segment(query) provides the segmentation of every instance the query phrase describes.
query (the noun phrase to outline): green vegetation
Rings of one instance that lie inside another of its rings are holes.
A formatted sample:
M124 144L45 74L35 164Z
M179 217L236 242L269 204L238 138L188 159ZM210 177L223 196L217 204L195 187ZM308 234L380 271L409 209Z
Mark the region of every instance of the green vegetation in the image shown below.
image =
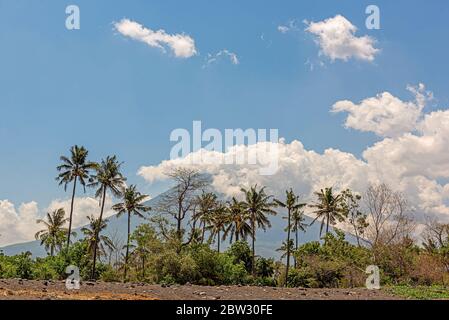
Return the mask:
M416 287L408 286L395 286L387 288L387 292L388 291L394 294L405 298L414 299L426 300L437 299L449 299L449 290L447 287L439 286L414 286Z
M100 279L106 281L127 281L169 284L232 285L260 285L317 288L328 287L360 287L365 285L367 265L377 265L381 271L381 284L396 294L413 298L448 298L448 292L445 288L449 279L449 225L428 220L420 244L412 237L415 225L405 198L384 184L370 186L363 195L354 193L349 189L339 192L329 187L314 193L314 199L308 204L291 189L287 190L285 199L276 199L263 187L253 186L241 189L241 194L227 201L213 192L209 185L209 180L196 170L185 168L175 168L166 174L174 184L151 209L145 203L148 196L139 192L134 185L126 186L120 163L115 156L108 156L99 164L87 161L87 149L76 146L71 149L71 158L60 157L64 164L58 167L58 181L65 186L73 182L71 213L67 219L63 208L47 214L45 220L37 221L46 227L35 235L48 252L48 257L33 259L29 252L14 256L0 255L0 278L49 279L66 279L65 268L69 265L79 266L82 279ZM89 224L81 229L82 238L75 242L70 243L71 223L74 214L73 203L77 182L95 189L95 195L100 201L99 216L88 216ZM259 229L266 231L271 227L270 216L278 214L286 220L285 239L279 249L283 259L264 258L256 254L256 234ZM125 241L113 234L104 234L109 220L103 218L106 196L111 196L115 203L112 207L119 215L127 214L127 233ZM320 239L300 245L301 234L308 231L304 211L308 206L320 224ZM337 226L353 233L357 241L350 244ZM131 231L131 220L134 215L146 221ZM222 241L229 241L230 245L225 251L221 250Z

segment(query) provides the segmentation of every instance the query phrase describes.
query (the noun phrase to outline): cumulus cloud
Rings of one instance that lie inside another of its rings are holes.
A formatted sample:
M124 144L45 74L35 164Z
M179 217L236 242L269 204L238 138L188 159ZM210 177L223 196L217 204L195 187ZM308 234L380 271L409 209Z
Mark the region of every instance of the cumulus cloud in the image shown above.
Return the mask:
M22 203L18 208L9 200L0 200L0 245L5 245L23 241L32 240L35 234L38 230L36 223L36 219L38 219L38 214L39 212L37 202Z
M357 104L347 100L339 101L333 105L332 112L336 113L341 112L347 112L348 116L345 123L345 127L368 132L373 132L379 136L384 137L397 137L406 132L413 132L422 116L422 112L427 101L433 97L431 93L425 91L425 87L422 83L415 87L408 86L408 90L415 95L415 101L403 101L388 92L384 92L374 97L368 98Z
M66 217L68 217L70 210L70 200L53 200L46 209L42 210L38 208L38 203L33 201L26 203L22 203L17 209L15 204L8 200L0 200L0 246L34 240L35 233L43 228L43 225L36 224L36 220L45 217L46 212L50 212L60 208L64 208L66 212ZM73 217L73 227L77 228L85 225L88 221L86 217L92 215L98 216L100 208L98 199L87 197L75 198L75 205ZM112 201L110 197L106 198L104 217L110 216L114 214L112 208Z
M168 34L165 30L161 29L156 31L150 29L137 22L127 19L122 19L121 21L114 24L116 30L123 35L132 39L143 42L152 47L158 48L164 51L166 47L170 48L176 57L181 58L189 58L197 54L197 52L194 39L185 34Z
M276 145L278 160L278 170L271 176L259 175L260 164L248 165L226 164L220 160L230 154L248 154L266 142L246 146L242 145L222 153L213 151L201 150L190 154L184 158L164 161L157 165L141 167L138 174L149 182L165 179L164 173L171 168L179 166L194 168L212 175L212 186L219 192L229 196L240 195L240 186L247 186L255 184L267 186L270 192L278 197L283 197L286 188L292 187L309 202L313 197L313 192L325 187L332 186L338 190L349 188L358 192L364 192L369 184L387 183L392 189L405 193L418 219L423 219L425 215L430 215L444 222L449 222L449 183L445 182L449 180L449 152L449 110L431 112L426 115L411 128L414 132L395 133L394 137L388 137L366 148L361 159L350 153L330 148L321 153L306 149L298 139L287 144L282 138L279 143L267 142ZM419 86L419 92L423 91L425 87ZM423 103L414 101L416 105ZM201 158L204 162L197 162Z
M238 65L240 62L238 58L237 54L234 53L226 49L224 49L214 54L209 53L206 58L205 63L202 68L205 68L210 65L214 63L215 63L222 58L228 58L230 62L234 65Z
M315 36L315 40L320 48L320 55L325 55L333 61L339 59L345 61L347 61L352 58L367 61L373 61L380 50L374 47L376 41L372 37L366 36L357 37L355 34L357 30L357 27L344 17L340 15L336 15L335 17L326 19L327 20L316 22L309 22L305 21L307 25L305 31L310 33Z

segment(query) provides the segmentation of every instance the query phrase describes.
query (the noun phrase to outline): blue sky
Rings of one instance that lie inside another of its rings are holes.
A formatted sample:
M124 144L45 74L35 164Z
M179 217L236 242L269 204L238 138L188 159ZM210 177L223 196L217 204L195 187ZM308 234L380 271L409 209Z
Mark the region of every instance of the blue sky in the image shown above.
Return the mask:
M373 1L187 1L42 1L0 0L0 146L0 199L7 199L17 204L34 200L44 207L53 199L68 197L54 180L59 156L67 153L70 146L77 144L87 146L92 160L97 160L109 154L115 154L125 162L124 171L129 180L153 195L160 191L160 186L149 186L136 172L143 165L155 165L168 158L172 145L168 136L174 128L191 128L193 120L202 120L203 126L221 129L230 128L279 128L279 134L288 141L299 139L306 148L321 152L331 147L359 156L366 147L380 139L374 133L344 129L345 115L328 112L335 102L346 99L357 102L386 90L406 101L413 99L405 87L423 82L436 98L428 107L426 111L449 106L448 62L449 50L449 3L443 0L423 1L374 1L381 11L381 30L365 29L365 7ZM354 60L333 62L318 55L319 48L301 21L320 21L341 14L359 28L357 35L367 35L377 39L376 47L382 49L373 62ZM163 29L169 34L185 33L193 38L199 54L188 59L180 59L171 54L125 37L114 30L113 23L128 18L154 30ZM81 29L69 31L65 27L65 7L70 4L78 5L81 12ZM227 49L237 54L240 62L237 66L224 59L206 68L202 68L208 53L215 53ZM295 20L298 30L282 34L276 28ZM324 67L316 66L312 71L306 61L324 61Z

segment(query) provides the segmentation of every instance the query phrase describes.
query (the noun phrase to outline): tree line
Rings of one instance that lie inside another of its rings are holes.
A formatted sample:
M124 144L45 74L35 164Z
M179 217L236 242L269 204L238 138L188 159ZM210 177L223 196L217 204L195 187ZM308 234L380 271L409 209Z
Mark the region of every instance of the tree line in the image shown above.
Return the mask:
M97 163L88 160L88 152L84 147L74 146L70 150L70 156L62 156L56 180L65 190L72 188L70 211L66 219L64 209L60 208L47 214L46 218L37 221L45 227L35 235L51 256L61 256L80 255L90 269L90 279L98 278L97 262L109 255L108 266L116 265L113 278L124 281L147 278L147 272L164 276L156 277L156 281L193 282L183 276L192 274L191 278L207 282L210 278L217 279L220 275L198 276L220 260L224 261L220 268L225 268L234 282L244 281L238 278L264 279L270 284L313 286L333 285L337 279L339 284L356 285L365 264L377 264L383 266L386 281L412 278L412 265L419 263L420 268L430 261L442 271L431 280L445 282L449 268L449 226L428 220L422 246L418 246L412 235L416 224L405 196L384 184L372 185L362 195L347 189L337 193L331 186L314 192L314 198L307 202L291 189L285 190L285 198L279 199L269 194L264 186L241 187L241 195L227 199L215 193L210 185L210 178L193 169L180 167L166 173L173 183L173 187L161 195L152 209L146 204L148 196L138 191L135 185L126 186L126 179L121 172L122 163L114 156L109 156ZM266 259L256 254L257 231L271 228L270 216L281 214L285 220L285 239L278 250L283 260ZM75 236L72 227L77 187L93 189L99 201L99 216L88 216L89 224L81 229L84 237L76 243L71 242ZM104 218L105 202L108 194L119 200L111 208L120 216L127 215L127 236L123 246L110 235L104 235L108 220ZM301 245L301 235L313 223L320 223L320 239ZM148 222L140 225L135 231L131 231L131 220L134 215ZM186 261L205 266L203 272L187 270ZM338 228L342 228L354 236L356 243L350 244ZM228 241L231 245L226 251L222 252L222 241ZM306 209L315 219L306 224ZM422 278L429 278L424 269ZM115 252L115 262L110 261Z

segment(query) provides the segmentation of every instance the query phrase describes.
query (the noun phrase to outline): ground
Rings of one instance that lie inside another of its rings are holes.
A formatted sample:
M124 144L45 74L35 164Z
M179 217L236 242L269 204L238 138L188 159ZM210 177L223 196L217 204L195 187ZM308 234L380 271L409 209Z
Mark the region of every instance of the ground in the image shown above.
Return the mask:
M135 283L131 284L95 282L83 282L79 290L67 290L64 281L43 281L12 279L0 280L0 299L33 299L37 300L56 299L107 300L236 300L300 300L315 299L338 300L359 300L400 299L387 290L368 290L363 288L347 289L315 289L293 288L255 287L243 286L219 286L215 287L188 285L178 286L180 285L167 286L140 284Z

